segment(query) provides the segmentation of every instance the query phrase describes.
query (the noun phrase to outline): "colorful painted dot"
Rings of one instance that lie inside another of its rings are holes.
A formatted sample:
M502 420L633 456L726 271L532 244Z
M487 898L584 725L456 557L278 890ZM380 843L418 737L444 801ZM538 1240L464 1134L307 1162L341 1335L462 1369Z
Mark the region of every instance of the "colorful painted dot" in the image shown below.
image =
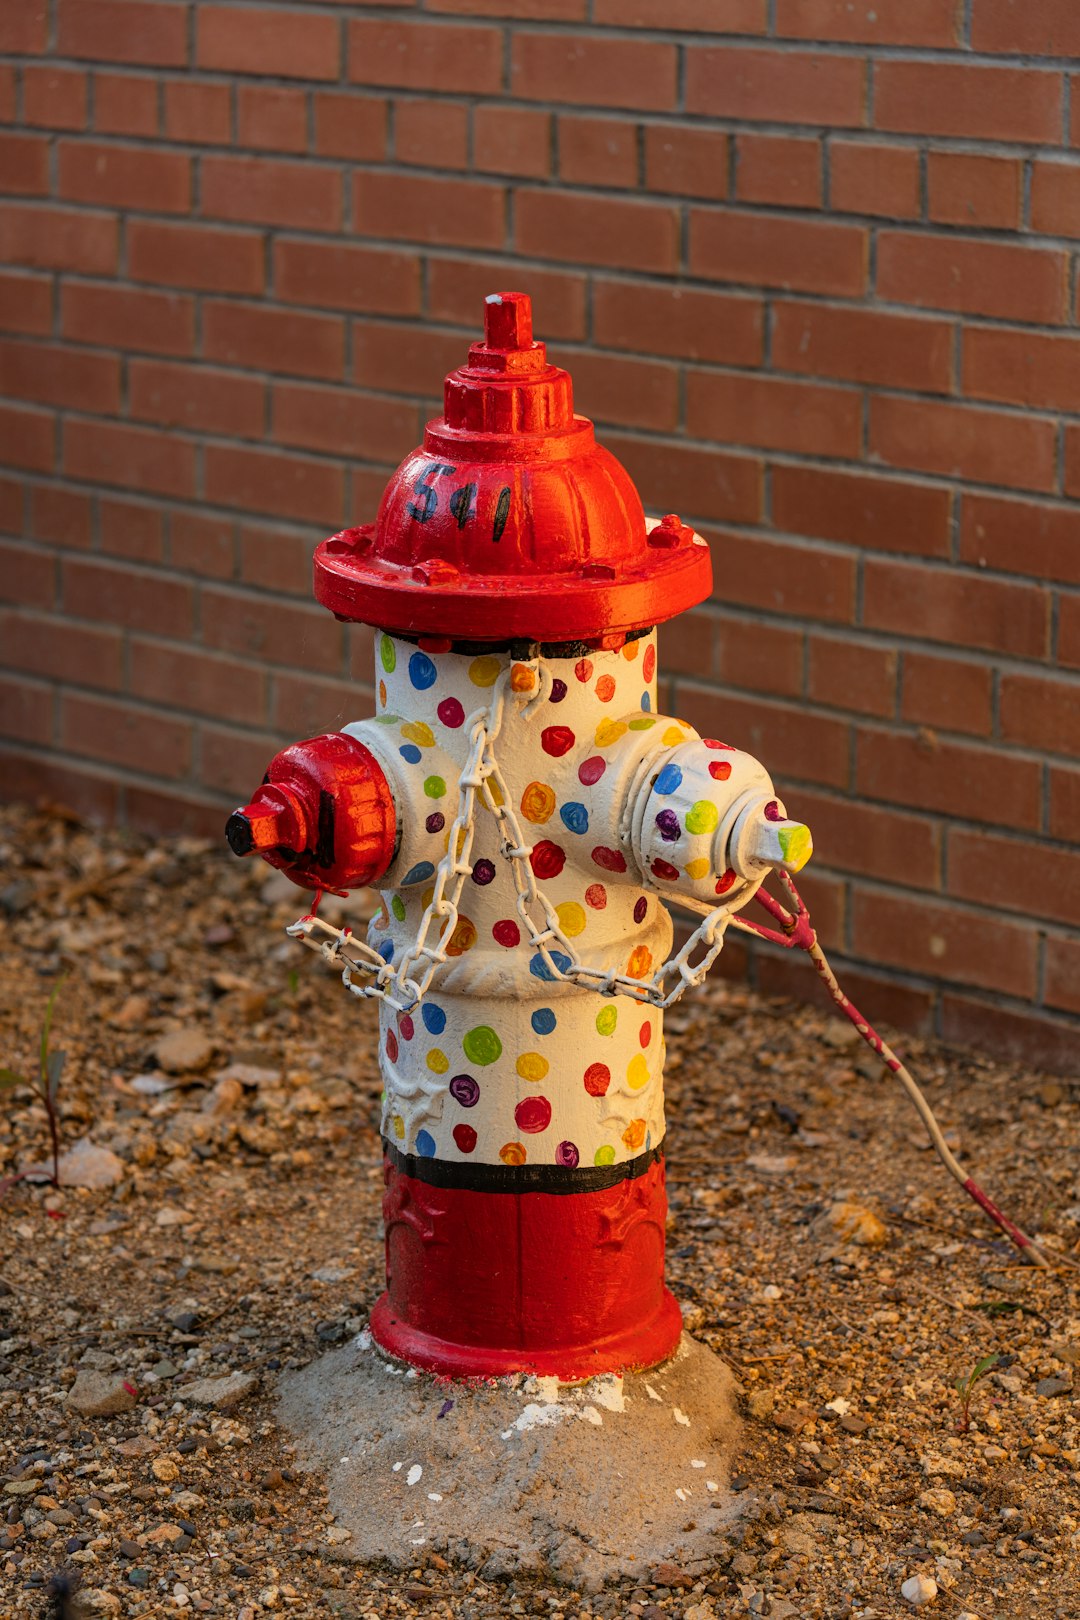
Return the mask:
M440 721L447 727L451 729L457 729L463 724L465 717L465 711L459 700L455 697L447 697L439 703L437 710L437 715Z
M649 1081L650 1075L645 1057L641 1052L632 1057L627 1068L627 1084L632 1091L640 1091Z
M633 919L636 924L641 924L645 919L648 909L648 902L646 896L642 896L636 901L633 912Z
M530 692L535 688L537 680L536 671L527 664L518 662L512 665L510 682L512 690L516 692Z
M530 1019L531 1027L536 1034L543 1035L551 1034L557 1026L557 1018L552 1009L546 1007L535 1010Z
M480 1086L473 1076L464 1073L454 1076L449 1085L450 1093L461 1106L468 1108L475 1106L479 1099L480 1093Z
M657 857L651 864L651 872L653 876L662 881L673 882L677 881L679 877L679 871L677 867Z
M442 654L449 652L452 646L452 639L449 637L429 635L417 637L418 644L421 650L429 653Z
M464 1122L456 1125L453 1130L453 1139L460 1152L468 1155L474 1151L477 1141L477 1134L474 1128Z
M610 1084L611 1075L608 1066L602 1063L597 1062L590 1065L586 1070L583 1077L585 1089L590 1096L602 1096L606 1094Z
M589 885L585 892L585 901L592 909L599 910L605 909L607 904L607 891L603 884L595 883Z
M486 1066L498 1060L502 1053L502 1042L491 1026L479 1025L468 1031L463 1037L462 1044L466 1056L471 1062L481 1066Z
M388 963L392 961L394 953L394 946L392 941L388 939L379 943L376 948L379 955Z
M664 746L678 746L686 740L684 732L678 724L672 724L667 727L660 738Z
M594 690L598 699L603 702L609 702L615 694L616 686L614 678L608 674L604 674L597 679Z
M395 918L399 921L404 921L406 916L406 910L404 902L399 895L395 894L391 900L391 909Z
M552 682L549 694L549 702L556 703L562 702L565 698L568 690L566 681L556 678Z
M656 718L647 714L643 714L629 721L629 730L636 732L642 732L652 729L657 723ZM650 706L649 693L643 693L642 698L642 707L647 710Z
M535 1052L526 1052L519 1056L516 1063L516 1072L522 1079L532 1083L537 1083L544 1079L548 1073L550 1066L547 1059Z
M433 661L425 653L417 651L411 657L409 661L409 675L412 685L418 690L428 690L437 680L437 668Z
M710 861L706 858L702 857L689 861L684 869L687 876L696 881L708 876L710 869Z
M652 1038L652 1026L650 1021L647 1019L640 1025L638 1038L640 1046L644 1049L648 1047Z
M471 877L473 882L481 886L485 886L494 880L496 869L494 863L488 859L483 858L476 861L472 869Z
M577 1147L573 1142L563 1141L558 1145L555 1155L555 1162L563 1167L575 1168L579 1163L580 1155Z
M407 721L400 726L402 734L408 741L418 744L421 748L434 746L434 734L426 723L418 721Z
M644 680L651 683L656 667L656 649L654 644L650 642L645 651L642 666L642 673Z
M404 1013L400 1015L398 1022L399 1031L402 1039L408 1042L414 1038L415 1028L414 1022L410 1014Z
M651 709L652 703L651 695L648 691L644 691L641 696L640 705L643 710L647 711ZM632 727L632 729L642 729L639 724L638 728Z
M500 1150L499 1155L501 1161L509 1166L520 1166L526 1162L527 1156L525 1146L519 1142L506 1143Z
M584 908L577 901L565 901L556 906L555 910L562 930L568 937L573 938L582 933L586 927L587 919Z
M638 1118L631 1121L629 1125L622 1135L622 1140L627 1149L633 1152L640 1148L645 1141L646 1125L643 1119Z
M393 673L396 667L396 649L392 640L384 634L380 639L379 653L382 666L386 673Z
M412 744L405 744L398 749L401 756L407 763L412 764L419 763L422 757L421 750L416 746Z
M606 769L606 761L598 756L592 756L580 764L578 771L578 777L582 785L589 786L595 785L602 777Z
M779 804L774 800L766 804L764 811L764 815L766 820L773 822L783 819ZM710 765L710 772L712 768Z
M543 956L537 951L530 960L529 969L532 975L547 982L555 982L556 976L549 967ZM560 973L565 974L571 966L571 959L564 953L552 950L549 953L554 964Z
M710 777L716 780L723 781L730 778L732 770L731 764L726 761L711 761L708 768Z
M733 869L728 868L717 881L715 887L715 894L720 895L725 893L733 887L737 880L737 874Z
M395 1136L399 1141L404 1139L405 1131L404 1120L401 1115L393 1115L392 1124Z
M591 853L591 860L598 866L608 871L620 873L626 871L626 860L621 852L604 846L596 846Z
M604 1167L612 1165L615 1159L615 1150L613 1146L605 1144L596 1150L594 1157L594 1165L598 1167Z
M425 829L430 834L436 834L442 831L445 826L445 816L440 812L434 812L425 819Z
M655 791L661 795L669 795L678 789L682 782L683 776L682 770L676 763L666 763L658 774L654 785Z
M652 953L647 947L638 946L631 952L627 966L627 973L632 977L643 977L651 971L653 963Z
M613 1034L617 1026L618 1018L618 1008L612 1003L608 1003L598 1011L595 1021L595 1026L598 1034L602 1036L609 1036Z
M432 1048L429 1052L426 1059L427 1066L432 1073L441 1074L448 1072L450 1066L448 1056L440 1048Z
M718 807L710 800L697 800L685 815L686 830L693 834L706 834L715 831L719 821Z
M702 738L703 745L711 750L718 751L734 751L733 746L714 738Z
M622 720L606 719L597 727L595 735L595 744L599 747L609 746L623 736L627 730L627 724Z
M655 823L663 840L667 842L676 842L681 834L681 826L676 812L668 807L657 813Z
M387 700L387 691L385 681L380 679L378 689L378 694L380 707L385 708Z
M482 655L473 659L469 667L469 677L473 684L483 688L492 686L498 678L501 666L498 658L492 655Z
M483 792L494 806L502 806L504 802L504 797L501 789L498 783L492 778L488 778L484 785Z
M398 1041L393 1030L387 1030L385 1042L386 1051L389 1061L394 1064L397 1060L399 1051Z
M578 681L582 683L587 683L591 678L593 671L593 665L591 660L587 658L582 658L575 664L575 675Z
M425 795L430 798L438 799L444 796L447 790L445 781L441 776L433 775L426 778L423 785Z
M430 861L422 861L413 866L402 880L402 886L410 886L424 881L434 875L435 867Z
M421 1017L425 1028L431 1035L438 1036L443 1032L446 1026L446 1013L442 1008L432 1003L424 1003L421 1012Z
M496 942L505 948L512 948L518 945L520 941L520 927L514 919L501 919L492 926L492 934Z
M534 824L544 824L549 820L554 811L556 803L556 795L549 785L533 780L524 790L521 801L521 810L524 817Z
M454 957L462 955L475 945L477 938L477 929L471 920L463 915L459 917L446 947L447 956Z
M535 845L529 858L532 869L536 877L542 881L556 877L562 871L567 857L561 847L549 840L542 840Z
M563 805L560 809L560 818L569 831L579 835L585 834L588 830L589 822L588 812L584 804L576 801L572 801Z
M574 746L576 740L574 731L569 726L551 726L543 729L541 733L541 745L545 753L552 757L560 757L564 755Z
M639 643L636 639L627 641L622 648L623 656L629 661L633 661L637 658L639 651Z

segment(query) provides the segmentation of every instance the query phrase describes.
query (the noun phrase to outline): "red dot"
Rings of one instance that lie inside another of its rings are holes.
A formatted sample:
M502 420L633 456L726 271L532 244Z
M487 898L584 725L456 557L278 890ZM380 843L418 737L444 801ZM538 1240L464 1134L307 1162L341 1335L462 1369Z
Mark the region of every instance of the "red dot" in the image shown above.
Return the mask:
M593 756L584 761L579 767L578 774L579 781L584 785L588 786L595 785L605 773L606 763L604 759L598 756Z
M651 1040L652 1034L651 1022L647 1020L642 1023L639 1032L639 1042L642 1048L647 1048Z
M609 702L615 693L616 683L612 676L606 674L598 678L595 688L595 692L598 699L603 702Z
M594 863L603 869L614 872L623 872L627 870L625 858L620 851L603 846L596 846L591 853L591 857Z
M387 1030L385 1043L387 1055L391 1063L396 1062L398 1057L399 1049L397 1038L393 1030Z
M715 885L715 891L717 895L723 894L729 890L737 880L737 875L734 870L729 868L724 873Z
M466 1123L460 1123L453 1128L453 1138L460 1151L467 1154L474 1151L477 1141L477 1134L475 1129Z
M530 857L530 863L535 876L541 880L553 878L561 872L565 864L565 852L557 845L549 840L542 840L534 848Z
M584 1076L584 1085L586 1090L590 1095L599 1097L605 1095L610 1083L610 1071L607 1065L598 1062L590 1065L586 1070Z
M733 746L712 738L702 738L703 745L714 751L719 750L733 751Z
M586 683L591 677L593 670L593 666L592 661L587 658L582 658L575 664L575 674L579 682Z
M492 928L492 934L497 943L504 947L511 948L518 945L520 941L520 930L518 924L512 919L504 919L495 923Z
M449 637L419 637L417 644L420 649L428 653L442 654L450 651L453 643Z
M546 1130L551 1121L552 1109L550 1102L544 1096L530 1096L518 1103L515 1109L515 1122L522 1133L535 1134Z
M729 779L731 775L732 767L730 763L725 761L714 761L709 764L709 774L713 779L723 781Z
M650 643L646 649L643 660L642 673L646 682L651 681L655 672L656 662L656 653L655 646Z
M607 902L607 892L603 884L595 883L588 886L585 892L586 903L593 909L602 910L606 908Z
M678 868L660 859L654 859L651 866L651 870L654 876L662 880L672 882L677 881L679 874Z
M573 730L566 726L552 726L544 729L541 734L541 741L544 752L553 757L560 757L568 752L574 745L576 739Z
M414 1034L414 1023L412 1017L408 1014L402 1014L399 1018L398 1023L400 1034L405 1041L411 1041Z

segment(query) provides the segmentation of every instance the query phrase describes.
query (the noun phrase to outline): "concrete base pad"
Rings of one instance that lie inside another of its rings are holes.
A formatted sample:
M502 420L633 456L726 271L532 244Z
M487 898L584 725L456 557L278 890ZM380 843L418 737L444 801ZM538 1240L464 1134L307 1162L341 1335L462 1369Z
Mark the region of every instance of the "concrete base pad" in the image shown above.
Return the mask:
M668 1559L693 1572L715 1560L718 1533L735 1514L726 1476L737 1434L732 1373L711 1351L684 1335L675 1357L659 1368L567 1386L552 1378L512 1378L472 1383L443 1381L390 1360L364 1332L352 1343L287 1376L282 1383L279 1417L295 1438L301 1462L326 1474L338 1529L352 1532L339 1548L347 1557L409 1569L433 1552L493 1577L529 1572L582 1589L594 1589L624 1574L644 1578L653 1566Z

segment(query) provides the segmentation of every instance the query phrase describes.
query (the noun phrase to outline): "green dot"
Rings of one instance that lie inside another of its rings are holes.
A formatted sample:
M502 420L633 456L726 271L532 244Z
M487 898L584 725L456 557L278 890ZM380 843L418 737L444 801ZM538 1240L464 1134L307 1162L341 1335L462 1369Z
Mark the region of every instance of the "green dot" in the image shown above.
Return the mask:
M693 834L703 834L713 832L718 824L719 817L716 805L709 800L699 800L694 803L686 814L685 819L686 830Z
M401 720L401 716L395 714L385 713L374 717L377 724L388 726L397 725Z
M642 716L628 722L630 731L642 731L650 729L657 723L656 718L651 716Z
M594 1158L594 1164L599 1167L613 1164L615 1159L615 1150L613 1146L606 1144L596 1150Z
M502 1055L502 1043L493 1029L489 1026L481 1025L470 1030L464 1035L462 1044L465 1055L472 1062L481 1066L486 1066L496 1061Z
M595 1022L595 1026L598 1033L603 1036L609 1036L613 1034L616 1028L618 1016L616 1005L610 1004L605 1006L598 1012Z
M426 778L424 782L424 791L426 796L433 799L438 799L444 796L447 790L445 780L440 776L434 775Z
M406 916L406 909L404 903L399 895L393 895L391 902L391 907L394 917L400 921L404 921Z
M396 650L393 642L388 636L382 635L380 643L380 660L385 673L393 673L396 667Z

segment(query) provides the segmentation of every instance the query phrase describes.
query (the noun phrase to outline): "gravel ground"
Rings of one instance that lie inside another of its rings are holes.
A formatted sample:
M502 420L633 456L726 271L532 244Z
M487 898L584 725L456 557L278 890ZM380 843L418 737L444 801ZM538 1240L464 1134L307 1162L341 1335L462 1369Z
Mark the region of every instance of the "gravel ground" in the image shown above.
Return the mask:
M406 1576L353 1565L319 1479L301 1473L274 1418L275 1377L356 1333L381 1286L375 1018L279 930L300 909L262 864L241 864L193 839L154 843L87 831L58 810L0 809L1 1062L32 1073L46 998L63 971L52 1045L68 1054L60 1092L64 1148L90 1138L73 1161L99 1189L10 1185L3 1194L5 1254L0 1281L0 1616L304 1615L607 1616L853 1620L914 1614L901 1588L950 1620L1075 1620L1080 1613L1079 1310L1074 1272L1026 1269L940 1170L909 1107L847 1026L821 1010L765 1000L722 981L693 996L670 1017L670 1279L692 1331L730 1363L744 1392L746 1421L736 1483L746 1509L704 1580L663 1564L644 1579L590 1596L531 1582L508 1585L429 1557ZM925 1042L900 1042L957 1146L1009 1212L1065 1260L1080 1249L1079 1111L1073 1083ZM0 1176L48 1157L43 1109L23 1087L2 1093ZM954 1384L990 1353L1001 1359L974 1388L966 1433Z

